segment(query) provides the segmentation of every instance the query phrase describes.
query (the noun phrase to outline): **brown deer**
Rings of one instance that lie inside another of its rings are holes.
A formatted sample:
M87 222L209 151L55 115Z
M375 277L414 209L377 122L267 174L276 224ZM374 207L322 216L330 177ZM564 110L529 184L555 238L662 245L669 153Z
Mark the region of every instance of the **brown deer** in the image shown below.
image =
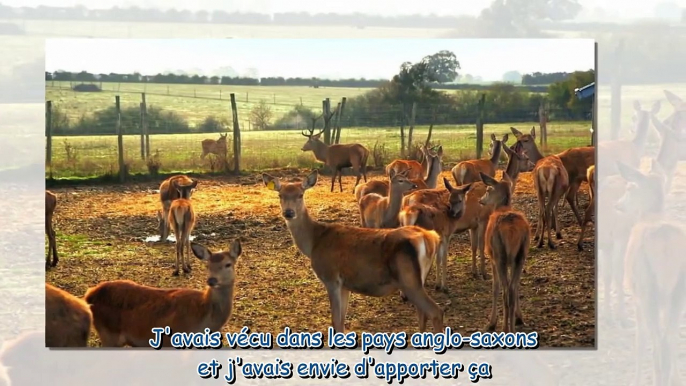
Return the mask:
M644 111L638 101L634 101L634 119L635 125L634 129L635 133L631 140L623 140L603 141L598 144L598 151L608 158L608 166L602 168L602 172L603 176L609 176L619 173L615 163L620 161L631 166L636 167L640 167L640 162L645 150L645 146L649 132L650 126L650 118L659 112L660 106L659 101L653 104L651 111Z
M557 248L552 239L552 231L555 227L557 238L561 240L560 222L557 221L558 215L558 207L560 200L569 187L569 176L560 158L556 155L552 155L541 159L537 162L532 173L534 187L538 201L539 213L535 236L533 240L538 241L537 247L542 249L544 242L544 238L547 230L548 246L551 250Z
M587 225L591 221L595 207L595 195L596 197L595 188L595 165L593 165L588 168L587 173L587 178L589 186L589 202L588 206L585 211L583 222L581 228L577 242L577 246L579 251L583 251L583 247L582 243L586 229Z
M418 178L409 178L411 182L417 185L417 189L432 189L436 188L439 176L442 171L442 165L443 149L440 145L435 153L429 152L426 153L425 157L428 161L428 171L427 175L424 179ZM363 184L356 186L354 191L358 203L366 194L374 193L384 197L389 195L389 180L372 180ZM410 193L407 190L404 194Z
M419 331L425 331L427 319L431 320L434 332L443 331L443 311L426 292L422 284L422 278L430 268L441 239L437 233L412 226L393 229L370 229L317 221L310 217L303 197L306 190L315 186L318 175L316 169L301 182L286 183L267 174L261 175L267 188L278 192L282 214L294 242L300 252L310 258L313 271L326 288L330 301L333 327L336 332L343 332L350 292L380 298L400 289L416 307L419 318Z
M661 139L661 144L657 156L657 160L665 172L667 178L665 187L667 194L671 189L672 181L679 161L686 141L686 135L683 131L684 128L680 122L676 122L678 118L672 118L665 121L661 121L654 115L659 111L659 107L653 110L653 114L651 114L651 121L659 134ZM627 164L636 168L640 165Z
M577 204L577 193L582 182L586 182L586 171L590 166L595 164L595 148L591 146L571 148L555 155L561 160L561 161L567 173L568 179L568 186L565 197L571 208L577 220L577 222L581 227L582 219ZM535 164L545 157L538 149L535 142L535 127L532 127L530 134L524 134L512 126L511 130L518 140L515 146L517 150L522 149L526 152L530 160ZM559 232L557 237L562 238Z
M619 173L630 183L625 193L615 205L616 210L625 213L637 213L639 218L632 228L626 251L626 268L625 285L631 285L635 303L636 321L636 376L643 376L642 366L645 362L641 357L645 351L643 339L648 336L652 343L652 351L654 376L653 384L666 385L674 385L681 384L678 369L678 348L680 320L684 309L684 295L686 291L686 262L683 258L683 252L686 247L686 229L681 221L671 220L666 208L666 197L667 193L664 189L667 175L657 160L653 159L648 173L643 173L637 169L622 163L618 163Z
M104 347L119 347L127 345L135 347L150 346L149 340L154 337L152 328L169 326L172 332L202 332L208 327L212 332L221 330L232 314L237 261L242 252L241 242L237 239L231 243L229 251L213 252L201 244L192 243L191 248L195 256L206 264L207 272L207 286L204 291L183 288L163 289L140 285L128 280L105 281L89 289L84 298L91 307L94 319L94 326ZM169 347L170 343L168 338L163 340L162 346Z
M160 193L160 201L163 208L157 212L158 224L158 228L160 235L160 241L165 242L169 234L170 225L168 221L169 219L169 210L172 202L177 199L183 197L190 199L193 191L197 187L198 181L183 175L175 175L162 182L159 189ZM175 183L178 188L173 187Z
M201 159L203 159L209 154L214 154L218 156L225 156L227 153L227 140L228 132L222 135L220 132L219 136L220 136L218 140L209 139L205 139L201 142L202 150Z
M471 188L473 184L468 184L454 189L446 178L444 182L446 188L449 193L448 198L448 207L437 207L421 204L417 204L406 207L398 214L400 225L405 226L415 225L424 229L437 231L441 238L436 259L436 288L447 293L447 288L445 284L445 276L447 268L447 258L450 241L453 235L460 225L464 223L460 221L463 215L466 211L465 204L465 196ZM425 282L426 277L423 277L421 282ZM406 300L406 296L402 295L403 300Z
M57 265L59 261L56 244L56 233L53 224L53 217L57 202L57 198L55 194L47 190L45 192L45 232L48 238L49 245L48 252L46 256L46 270ZM51 260L52 255L52 262Z
M465 211L457 225L455 231L457 233L469 230L472 256L472 275L476 278L489 279L485 267L484 240L483 236L491 208L482 206L478 202L486 191L486 186L482 181L471 183L471 189L467 192L465 202ZM447 189L430 189L413 192L403 198L403 208L415 205L421 204L445 210L449 205L449 197L450 193ZM511 185L513 188L520 172L530 170L533 165L523 151L516 152L512 151L505 173L510 177ZM480 273L477 269L477 249L480 257ZM443 179L447 187L447 180Z
M494 332L497 322L497 300L502 286L504 313L504 333L515 332L515 325L522 325L523 321L519 301L520 280L527 256L530 242L530 226L524 215L520 212L512 209L512 189L508 174L504 174L500 182L485 174L480 173L481 178L488 187L486 193L480 200L480 205L492 207L485 232L485 252L490 256L493 273L492 310L488 330Z
M191 273L190 254L191 250L190 239L190 235L194 228L196 223L196 216L190 198L190 189L184 189L179 186L177 181L173 181L171 186L179 192L180 197L172 202L170 207L168 223L170 224L176 239L176 261L173 276L179 276L179 266L181 262L184 273Z
M422 157L421 163L413 160L408 160L396 159L386 166L385 170L387 176L390 176L391 171L394 171L396 174L404 171L408 171L407 175L409 179L424 179L428 173L430 162L429 164L430 159L426 156L432 152L424 145L422 145L419 149L421 153Z
M328 145L321 141L320 137L323 132L323 130L316 134L313 134L314 129L308 129L309 134L306 134L303 130L302 135L308 138L307 142L302 147L301 151L312 151L316 159L333 169L333 174L331 186L331 192L333 192L336 177L338 174L339 180L339 188L342 193L342 168L351 167L356 177L356 182L354 188L358 185L362 176L364 177L364 181L367 182L367 162L369 155L369 150L362 145L357 143L351 144L340 144Z
M458 185L463 185L468 183L480 181L479 174L482 172L487 175L492 177L495 176L502 150L505 146L508 140L508 134L504 135L500 141L496 138L495 134L491 134L491 141L492 153L490 158L486 159L478 159L459 162L450 172Z
M417 188L416 184L407 179L408 170L398 173L391 169L390 174L390 194L386 198L374 193L366 195L359 201L360 223L362 227L371 228L395 228L399 226L398 215L401 205L401 201L405 192Z
M45 347L87 347L92 320L91 312L88 305L81 299L63 290L53 286L45 282L46 304L45 308L46 314L45 341Z

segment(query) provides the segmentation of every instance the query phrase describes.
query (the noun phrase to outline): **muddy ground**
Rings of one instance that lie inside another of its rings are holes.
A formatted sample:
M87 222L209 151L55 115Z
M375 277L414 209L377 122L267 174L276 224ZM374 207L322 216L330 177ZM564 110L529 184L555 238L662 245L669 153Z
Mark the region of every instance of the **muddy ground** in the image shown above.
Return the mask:
M297 252L280 213L277 194L265 188L258 174L239 177L201 178L192 199L199 220L194 232L196 240L214 249L226 249L233 238L240 237L244 251L238 263L234 312L223 331L238 331L248 325L253 331L279 333L287 326L300 331L326 331L331 318L327 293L311 269L309 260ZM194 259L192 275L171 277L176 254L172 243L145 243L144 239L157 233L156 211L159 207L158 182L136 184L65 187L50 189L59 196L55 222L61 261L59 266L47 272L47 281L81 297L88 288L104 280L129 279L142 284L167 288L180 287L203 289L206 278L201 263ZM522 279L520 304L525 322L520 331L538 331L541 347L594 347L596 331L594 228L587 230L584 252L579 252L575 244L579 229L567 203L559 210L564 240L558 241L558 250L531 248ZM449 294L434 290L435 274L430 272L426 290L445 311L445 323L464 335L486 328L491 306L491 281L477 280L470 275L471 257L467 232L454 236L450 247L447 278ZM357 331L418 331L415 308L395 294L385 298L371 298L352 294L345 328ZM344 176L344 192L330 192L330 177L322 176L316 187L306 193L305 199L312 216L324 221L358 226L358 212L352 191L355 178ZM530 173L522 173L516 188L514 207L526 214L534 230L537 208ZM282 171L271 173L285 179L303 177L308 171ZM579 199L582 212L588 203L587 186L583 185ZM93 332L90 345L100 345ZM502 312L499 312L499 329L502 324ZM380 175L370 174L370 178L385 178ZM452 180L447 170L442 174Z

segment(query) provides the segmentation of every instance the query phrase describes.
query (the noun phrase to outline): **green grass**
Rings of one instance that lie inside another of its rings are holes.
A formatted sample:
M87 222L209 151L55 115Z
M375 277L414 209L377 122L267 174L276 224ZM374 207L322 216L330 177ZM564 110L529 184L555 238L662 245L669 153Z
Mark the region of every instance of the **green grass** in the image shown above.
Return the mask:
M367 92L371 88L348 88L324 87L316 88L296 86L255 86L159 84L127 83L102 83L103 92L75 92L70 89L69 82L58 82L46 81L46 100L52 100L54 108L62 109L73 122L83 116L115 105L115 95L120 95L120 103L121 107L138 107L141 101L141 93L145 91L147 104L177 113L187 119L191 126L199 124L208 116L213 115L227 118L231 117L230 93L235 93L241 127L248 130L248 120L251 109L262 99L271 106L274 121L298 105L302 104L316 111L321 111L323 99L330 98L333 109L342 97L352 98Z
M68 137L53 137L52 162L53 178L82 177L93 177L108 174L116 175L118 169L117 136L74 136ZM291 167L308 168L317 165L311 152L304 152L300 150L306 139L298 131L247 131L242 133L242 170L254 170ZM161 165L160 172L165 173L180 171L187 172L211 171L210 156L201 161L201 141L206 138L217 138L217 134L183 134L179 135L150 135L151 153L158 152ZM475 157L475 129L473 125L447 125L433 127L432 142L444 146L444 160L446 164ZM376 141L384 148L378 151L383 164L398 156L400 147L399 128L344 128L341 135L341 143L357 142L367 146L372 152ZM571 147L588 145L590 141L588 129L591 122L549 122L548 152L558 152ZM129 173L148 173L145 163L140 156L140 136L124 136L125 162L129 165ZM516 124L485 124L484 157L488 148L491 132L500 135L510 132L509 127L514 125L524 131L538 123L531 122ZM428 130L428 126L420 126L415 128L414 141L425 141ZM374 162L371 155L367 165L379 167ZM71 158L67 157L67 145L71 148ZM509 144L515 143L511 134Z

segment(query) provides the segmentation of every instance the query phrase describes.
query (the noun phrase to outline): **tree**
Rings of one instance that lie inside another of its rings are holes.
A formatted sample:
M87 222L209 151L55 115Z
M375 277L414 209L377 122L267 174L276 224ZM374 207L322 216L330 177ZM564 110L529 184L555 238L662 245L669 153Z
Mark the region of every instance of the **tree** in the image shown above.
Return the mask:
M522 82L522 74L517 71L509 71L504 74L502 78L504 82L512 83L517 84L521 84Z
M272 116L273 116L271 108L264 99L261 99L258 104L253 107L250 113L251 119L255 128L258 130L264 130L268 128L271 122Z
M458 76L457 70L460 69L460 64L453 52L447 50L443 50L432 55L426 56L423 60L427 65L427 71L429 72L429 76L439 83L444 83L453 82Z

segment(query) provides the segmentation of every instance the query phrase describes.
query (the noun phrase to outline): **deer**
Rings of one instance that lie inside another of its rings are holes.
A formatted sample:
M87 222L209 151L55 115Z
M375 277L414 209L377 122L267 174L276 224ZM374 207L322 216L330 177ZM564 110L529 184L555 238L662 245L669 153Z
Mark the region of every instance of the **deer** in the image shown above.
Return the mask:
M390 172L393 171L397 174L398 173L407 170L408 172L408 178L413 179L424 179L428 173L430 165L430 159L426 156L432 152L423 144L419 149L421 153L422 157L421 163L413 160L406 160L396 159L386 166L385 170L387 176L390 176Z
M428 161L428 169L427 175L424 179L418 178L409 178L409 172L408 175L409 180L418 186L416 189L432 189L436 188L439 176L442 171L442 165L443 149L440 145L435 153L429 152L426 153L425 157ZM389 195L389 181L385 180L372 180L363 184L356 186L354 191L358 204L362 198L368 194L374 193L384 197ZM404 194L411 192L407 191Z
M57 266L59 260L56 245L56 233L53 224L53 218L57 203L57 198L55 194L47 190L45 192L45 232L48 238L49 247L46 257L46 269Z
M165 242L169 234L169 212L172 202L177 199L183 197L190 199L192 195L193 189L197 188L198 181L190 178L184 175L175 175L167 179L160 184L160 201L163 209L157 211L158 226L158 230L160 234L160 241Z
M315 169L299 182L281 182L278 178L262 173L263 182L267 188L278 193L283 218L295 245L301 253L309 258L315 274L325 287L329 297L333 327L336 332L344 332L345 317L347 312L349 296L351 292L366 296L379 297L387 296L394 291L401 290L416 307L419 319L419 331L425 332L427 320L431 321L435 333L443 330L443 311L426 292L421 279L430 268L440 242L440 236L434 231L430 231L414 226L385 229L362 228L334 223L326 223L315 220L309 215L304 198L305 192L316 185L319 173Z
M616 162L620 161L624 163L639 168L641 159L645 151L645 145L649 133L651 117L658 113L660 108L659 101L653 104L651 111L644 111L639 101L634 101L633 105L634 111L635 133L633 138L629 140L623 140L603 141L598 144L598 151L610 160L607 167L602 168L602 172L603 176L610 176L618 173Z
M227 140L228 132L222 135L220 132L219 136L220 136L218 140L209 139L205 139L201 142L202 148L202 153L200 158L203 159L209 154L214 154L218 156L222 156L226 155L227 151Z
M398 215L400 211L402 197L405 192L417 188L416 184L412 182L407 178L408 170L398 173L391 169L390 174L390 192L389 196L383 197L375 193L367 194L359 201L360 223L362 227L371 228L395 228L399 226Z
M544 238L547 230L548 246L551 249L556 249L556 246L552 239L551 235L554 227L558 239L562 239L558 217L558 206L560 200L570 186L570 178L559 156L555 155L551 155L539 160L532 171L533 183L538 202L539 215L534 240L538 242L537 247L542 249L544 242Z
M583 251L583 246L582 242L584 237L587 225L590 223L595 209L595 198L596 194L595 191L595 165L591 165L587 171L587 178L589 186L589 202L588 206L585 211L583 221L577 242L577 247L580 252Z
M81 299L65 291L45 282L46 308L45 347L87 347L92 321L92 315L89 306Z
M666 192L670 191L674 174L676 173L677 164L681 157L680 154L682 151L684 142L686 141L686 136L683 131L685 125L677 121L679 118L675 113L667 121L660 121L655 115L659 110L659 101L658 106L651 114L651 121L656 130L659 134L661 139L661 144L657 155L657 159L663 169L665 170L667 179L665 186ZM638 167L638 165L628 165ZM686 109L686 103L683 108Z
M686 231L682 223L670 219L666 209L666 172L656 159L652 159L649 172L645 173L629 165L619 162L617 166L622 177L629 182L624 194L614 206L617 211L625 213L638 213L639 220L632 227L625 255L626 270L625 283L632 287L636 314L636 359L635 368L637 377L641 375L642 353L645 351L643 337L651 337L653 348L653 355L654 384L666 385L681 384L677 365L679 333L679 322L684 309L684 295L686 291L686 262L683 258L682 252L686 246Z
M437 232L441 238L436 258L436 289L441 291L447 294L447 288L445 285L445 276L447 269L447 256L450 242L453 235L458 228L465 221L460 221L466 211L465 198L473 184L467 184L455 189L445 177L444 182L446 188L449 193L448 198L448 204L447 208L420 204L411 205L403 209L398 216L400 225L405 226L410 226L415 225L428 230L433 230ZM404 301L408 299L403 293L401 296ZM422 279L422 283L425 283L426 275Z
M358 185L363 175L365 183L367 180L367 162L369 155L369 150L359 143L349 144L340 144L328 145L322 142L320 138L323 130L316 134L313 134L315 128L309 129L307 134L304 130L301 134L308 139L301 149L301 151L312 151L316 159L333 169L333 175L331 185L331 192L333 192L336 177L338 174L340 192L343 192L342 183L342 169L351 166L356 177L356 182L352 190Z
M459 162L451 171L457 185L463 185L472 182L480 181L479 174L481 172L492 177L495 176L502 150L505 146L508 140L508 134L505 134L499 141L494 134L491 134L491 149L492 147L491 157L486 159L478 159Z
M588 167L595 164L595 148L592 146L586 146L568 149L556 155L561 161L567 173L568 179L568 186L565 197L571 208L576 218L578 225L581 227L582 219L577 206L577 196L578 190L582 182L587 182L586 173ZM517 139L516 148L525 150L530 160L535 164L545 157L538 149L535 143L535 127L532 128L529 134L524 134L512 126L511 130ZM561 234L558 230L557 238L561 239Z
M481 181L473 182L465 198L465 211L460 218L455 230L456 233L469 230L472 258L472 266L471 271L474 278L487 280L488 276L485 266L485 258L483 237L489 214L489 207L481 206L477 201L486 193L486 185ZM403 208L420 204L432 207L445 209L450 206L449 201L449 191L446 184L447 180L443 179L447 189L430 189L413 192L403 198ZM530 171L533 166L524 150L506 152L510 157L504 173L508 175L514 193L514 186L520 172ZM480 257L480 271L476 269L477 251Z
M190 244L194 255L205 264L207 272L206 288L202 290L184 288L164 289L146 286L127 280L104 281L86 291L84 299L90 306L93 316L93 325L104 347L122 347L126 345L134 347L150 346L149 340L154 338L152 328L169 326L172 332L199 333L208 329L213 332L220 331L230 318L233 309L236 274L236 264L242 253L242 247L239 239L234 239L228 250L214 252L204 245L194 242ZM168 335L162 341L163 348L171 346Z
M515 332L515 325L523 325L523 320L519 301L520 279L527 257L530 241L530 226L524 215L519 211L512 210L512 193L511 180L505 172L500 182L481 172L480 176L488 188L478 203L484 206L488 206L492 208L485 231L485 252L490 256L493 273L492 308L489 325L486 330L495 331L497 320L497 302L501 287L503 292L504 322L504 333Z
M190 273L192 269L190 262L191 245L190 242L190 235L194 228L196 223L196 216L190 198L190 189L185 189L180 187L177 181L172 181L172 187L179 192L180 197L171 203L169 211L168 223L170 224L176 238L176 258L175 269L172 274L174 276L179 276L179 266L181 262L184 273Z

